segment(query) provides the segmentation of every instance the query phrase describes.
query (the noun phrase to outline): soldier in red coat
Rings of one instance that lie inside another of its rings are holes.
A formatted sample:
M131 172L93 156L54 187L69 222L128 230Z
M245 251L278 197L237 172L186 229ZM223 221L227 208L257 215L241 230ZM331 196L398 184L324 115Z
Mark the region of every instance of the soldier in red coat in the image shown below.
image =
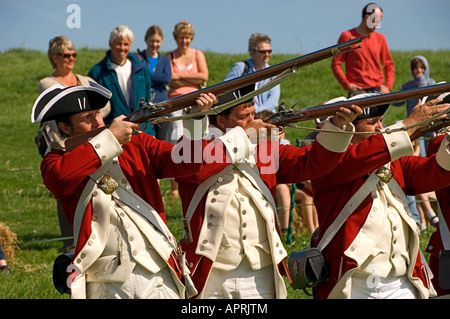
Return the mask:
M202 172L205 167L201 162L175 163L172 158L173 145L143 133L135 134L140 128L140 124L124 121L125 116L120 116L113 120L112 124L87 142L68 152L62 149L50 152L43 159L41 168L44 184L62 204L63 210L74 230L76 249L69 272L73 270L67 281L73 298L183 298L196 292L190 282L183 255L174 236L167 227L165 213L157 179L179 176L186 177L196 172ZM55 119L60 130L68 137L104 126L99 109L105 106L112 94L101 86L86 87L82 86L64 87L57 85L41 93L33 108L32 122L39 123ZM212 95L201 95L197 103L201 109L208 109L217 99ZM201 128L203 120L195 120ZM191 139L197 138L191 134Z
M277 139L263 137L265 131L276 127L253 118L255 110L253 102L247 101L225 111L211 118L210 132L215 141L205 146L204 157L206 161L224 149L233 165L224 165L223 170L212 176L198 173L196 179L177 178L180 194L183 204L183 213L188 225L192 238L183 242L182 246L187 255L188 263L192 278L199 293L196 298L242 299L253 298L285 298L287 294L282 275L288 275L285 259L287 255L280 238L276 212L276 184L281 183L293 183L324 175L338 163L350 140L352 134L321 133L312 147L298 147L279 144ZM359 107L353 106L342 110L326 122L325 128L337 132L342 132L342 128L353 132L352 124L348 125L362 111ZM241 89L225 96L219 97L220 103L240 97Z
M448 108L449 104L435 104L443 100L436 99L423 104L418 104L408 118L387 128L383 128L382 119L388 105L368 109L353 122L356 132L352 140L354 144L350 146L337 167L329 173L312 181L315 193L315 204L317 208L320 226L317 238L314 243L321 251L330 270L330 276L313 289L315 298L426 298L436 295L430 280L432 275L420 251L418 226L408 208L406 193L411 195L430 192L450 184L450 152L448 139L442 143L438 152L429 158L412 156L413 150L409 136L418 128L410 126ZM372 134L358 134L358 132L368 132Z
M435 190L436 198L442 215L440 218L436 231L432 234L427 247L426 252L430 253L430 258L429 265L434 275L432 282L438 296L450 295L450 289L446 288L442 288L439 282L439 267L440 253L442 249L450 250L450 244L448 235L442 235L441 230L445 233L449 233L448 231L450 223L450 186L448 186L443 188ZM442 142L448 135L448 134L441 134L430 140L427 149L427 155L430 156L437 153ZM445 247L443 241L447 240ZM450 269L447 268L447 272L450 272Z

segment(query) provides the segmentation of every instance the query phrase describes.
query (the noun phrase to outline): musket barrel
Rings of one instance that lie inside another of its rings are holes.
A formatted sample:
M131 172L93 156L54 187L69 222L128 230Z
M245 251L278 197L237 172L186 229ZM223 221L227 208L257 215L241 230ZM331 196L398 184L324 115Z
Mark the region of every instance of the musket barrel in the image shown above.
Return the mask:
M361 42L362 38L357 38L322 49L309 54L298 57L237 78L222 82L197 91L168 100L152 104L158 110L148 115L141 115L140 112L146 113L138 109L124 119L136 123L142 123L147 122L154 118L160 117L196 104L194 103L201 93L212 93L218 96L272 77L276 76L289 69L297 69L301 67L309 65L341 53L343 49L349 48ZM66 150L70 151L77 146L87 141L86 137L90 137L96 133L89 134L80 134L80 136L67 138L65 144Z
M422 98L426 96L435 96L443 93L450 92L450 82L448 82L420 88L405 90L358 99L345 100L345 101L328 104L319 105L312 107L291 111L277 113L271 116L266 122L276 125L281 126L292 123L295 123L334 115L339 108L344 106L356 105L364 109L384 104L390 104L416 98Z
M349 48L361 42L362 38L357 38L322 49L266 68L232 79L207 87L185 95L179 96L169 100L155 103L156 108L157 106L165 109L155 113L142 121L143 122L151 118L161 116L186 107L194 105L197 97L202 93L212 93L218 96L223 94L261 81L278 75L288 69L297 69L314 63L336 55L342 53L343 49Z

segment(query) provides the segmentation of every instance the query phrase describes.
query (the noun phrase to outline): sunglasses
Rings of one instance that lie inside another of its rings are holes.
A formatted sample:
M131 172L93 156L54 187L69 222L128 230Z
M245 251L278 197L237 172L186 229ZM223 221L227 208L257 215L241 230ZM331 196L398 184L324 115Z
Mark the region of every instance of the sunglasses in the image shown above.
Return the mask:
M58 55L66 59L69 59L71 57L76 58L77 54L78 53L65 53L63 54L62 53L58 54Z
M259 53L262 54L267 54L265 53L269 54L272 54L272 50L270 49L268 50L254 50L254 51Z

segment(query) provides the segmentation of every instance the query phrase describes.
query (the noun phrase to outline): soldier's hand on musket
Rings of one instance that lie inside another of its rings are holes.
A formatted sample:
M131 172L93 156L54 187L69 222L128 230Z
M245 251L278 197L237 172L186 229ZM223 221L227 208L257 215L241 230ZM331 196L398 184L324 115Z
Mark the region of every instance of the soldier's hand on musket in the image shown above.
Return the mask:
M214 94L210 93L201 93L199 97L196 100L197 105L192 107L189 113L194 113L206 111L210 110L214 104L218 103L218 99L217 98Z
M119 143L123 145L128 143L131 139L132 135L138 130L141 129L141 124L134 123L129 121L125 121L123 120L127 117L123 115L119 115L121 116L116 117L113 121L109 127L109 129L119 142Z
M256 144L263 140L267 138L273 133L276 132L273 130L278 130L278 127L272 124L267 123L260 119L253 119L255 120L248 121L244 129L247 135L252 143Z
M331 119L331 122L337 127L341 129L343 129L345 125L347 125L353 121L359 115L363 113L363 110L358 106L353 104L348 107L341 107Z
M426 103L422 104L421 99L416 105L411 112L408 118L403 121L403 125L406 127L413 125L428 119L446 110L450 107L450 103L444 103L440 104L443 100L439 98L433 99L426 102ZM410 136L419 128L427 125L430 122L426 122L419 126L411 128L407 131ZM449 115L447 114L443 114L434 120L439 120L444 119Z

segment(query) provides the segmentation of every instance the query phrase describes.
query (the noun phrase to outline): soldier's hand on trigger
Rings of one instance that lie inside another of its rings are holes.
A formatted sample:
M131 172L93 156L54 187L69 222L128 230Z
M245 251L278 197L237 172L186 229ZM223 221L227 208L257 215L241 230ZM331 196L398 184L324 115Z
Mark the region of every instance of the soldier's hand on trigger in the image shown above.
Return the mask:
M132 135L138 130L141 128L141 124L139 124L123 120L127 116L121 115L114 119L109 128L111 132L116 138L120 144L124 145L128 143L131 139Z

